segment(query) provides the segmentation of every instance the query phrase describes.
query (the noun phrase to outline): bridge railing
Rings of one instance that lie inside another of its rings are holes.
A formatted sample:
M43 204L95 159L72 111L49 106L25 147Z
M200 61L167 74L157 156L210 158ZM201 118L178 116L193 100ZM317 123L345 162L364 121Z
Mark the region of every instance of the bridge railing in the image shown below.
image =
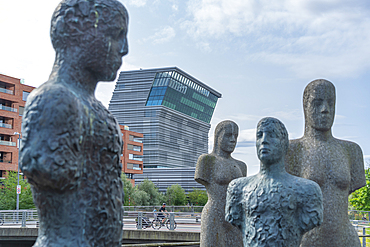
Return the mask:
M37 211L38 210L35 209L31 210L0 210L0 225L20 225L23 227L25 227L27 223L32 223L36 224L37 221L38 223L38 216Z

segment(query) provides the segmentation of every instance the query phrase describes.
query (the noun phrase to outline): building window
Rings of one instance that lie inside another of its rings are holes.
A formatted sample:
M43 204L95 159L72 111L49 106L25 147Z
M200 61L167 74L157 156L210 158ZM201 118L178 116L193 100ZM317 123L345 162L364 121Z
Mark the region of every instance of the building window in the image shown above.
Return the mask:
M141 170L140 165L138 164L127 163L127 169L137 170Z
M23 93L22 100L25 101L26 101L30 93L30 92L23 91Z

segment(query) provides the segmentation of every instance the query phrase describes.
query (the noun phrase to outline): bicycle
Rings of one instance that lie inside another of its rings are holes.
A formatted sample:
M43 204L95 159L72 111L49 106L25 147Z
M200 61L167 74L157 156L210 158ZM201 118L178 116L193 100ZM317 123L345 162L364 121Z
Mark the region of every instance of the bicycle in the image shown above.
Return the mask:
M170 230L171 223L169 217L168 218L169 214L166 214L164 223L162 223L163 218L160 220L161 226L164 225L166 225L167 229ZM174 221L174 227L173 229L175 230L177 226L177 224L175 220Z

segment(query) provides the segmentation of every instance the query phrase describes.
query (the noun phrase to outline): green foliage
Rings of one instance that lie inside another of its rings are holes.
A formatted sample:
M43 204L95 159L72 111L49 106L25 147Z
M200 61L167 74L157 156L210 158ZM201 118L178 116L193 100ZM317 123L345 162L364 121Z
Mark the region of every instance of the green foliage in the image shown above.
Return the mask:
M139 190L136 188L133 193L132 196L132 200L135 205L145 206L149 206L150 205L149 201L150 197L149 194L142 190Z
M144 180L144 181L137 186L135 186L135 191L138 190L140 190L146 192L149 197L147 200L147 205L160 205L163 198L162 194L158 191L158 189L153 182L147 179ZM141 205L136 201L135 201L135 205Z
M132 185L130 181L123 172L121 175L121 180L123 181L124 195L124 206L129 206L129 204L132 205L132 195L134 191L133 185Z
M353 209L358 210L366 211L370 211L370 168L369 168L365 170L366 181L366 185L360 189L353 192L349 198L350 205L351 205Z
M3 184L0 188L0 210L16 210L16 199L17 195L16 193L17 181L18 177L17 176L17 172L9 172L8 178L1 180ZM21 193L19 196L19 209L30 209L35 208L33 201L32 192L29 184L26 180L20 179L19 183L21 186Z
M170 205L181 206L185 205L187 201L186 198L185 190L178 184L174 184L167 188L166 195L166 200L169 206Z
M207 203L208 199L207 192L203 190L195 189L193 191L188 194L189 199L192 205L197 206L203 206Z

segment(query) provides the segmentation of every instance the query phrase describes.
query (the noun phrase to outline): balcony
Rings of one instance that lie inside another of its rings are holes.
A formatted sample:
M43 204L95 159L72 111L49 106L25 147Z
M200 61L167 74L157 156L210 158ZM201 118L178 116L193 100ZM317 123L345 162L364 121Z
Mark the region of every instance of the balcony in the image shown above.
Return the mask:
M10 146L14 146L15 147L16 146L16 142L6 141L0 140L0 145Z
M0 88L0 92L5 93L12 95L15 93L11 90L3 88Z
M1 103L0 105L0 110L4 110L13 112L17 112L17 109L15 108L10 107L2 105Z
M12 129L12 125L10 124L0 123L0 127L5 128L7 128Z
M133 155L134 154L129 154L129 158L130 160L143 161L143 156Z

